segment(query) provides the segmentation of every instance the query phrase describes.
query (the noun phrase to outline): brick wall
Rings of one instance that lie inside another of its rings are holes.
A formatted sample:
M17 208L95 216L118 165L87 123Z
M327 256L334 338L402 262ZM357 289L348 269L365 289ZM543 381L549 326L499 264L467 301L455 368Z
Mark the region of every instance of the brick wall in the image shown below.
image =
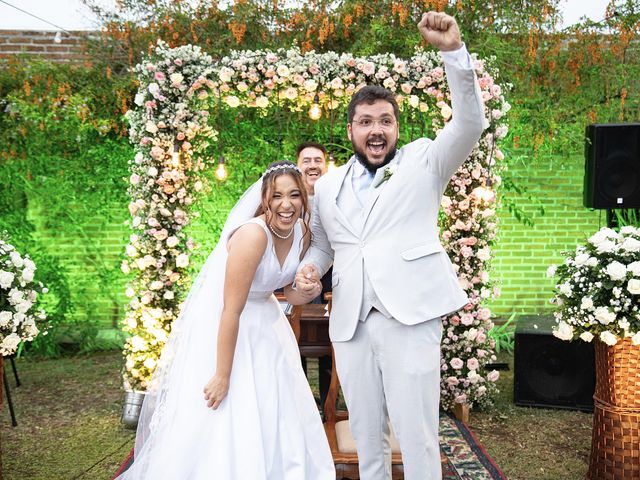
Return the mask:
M18 54L38 56L56 62L81 62L86 58L84 52L84 41L90 32L82 31L60 32L60 43L55 43L56 31L10 30L0 30L0 59L5 59Z
M498 212L500 221L499 238L494 250L495 254L492 275L499 283L502 293L500 297L492 302L491 306L495 314L508 317L512 312L530 314L548 312L553 307L549 302L553 295L554 279L545 278L548 266L563 262L561 252L572 249L606 223L606 218L597 211L591 211L582 206L584 157L577 153L567 157L553 156L543 157L528 165L522 165L512 170L511 174L519 178L518 184L526 187L531 195L543 205L545 211L543 215L534 215L534 226L526 226L517 220L504 208ZM523 198L518 200L518 205L531 209L533 202Z

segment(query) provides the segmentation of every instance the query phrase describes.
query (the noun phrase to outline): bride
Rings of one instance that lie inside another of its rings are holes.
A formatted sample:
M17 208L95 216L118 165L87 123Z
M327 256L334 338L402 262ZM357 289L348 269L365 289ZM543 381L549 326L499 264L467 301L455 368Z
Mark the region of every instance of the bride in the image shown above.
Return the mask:
M283 286L288 301L293 304L306 303L320 293L318 286L304 285L297 291L291 287L298 264L309 245L310 235L306 221L307 197L300 170L289 162L275 162L269 166L262 178L247 190L230 213L217 246L207 260L191 289L180 316L175 322L146 396L138 425L133 464L117 479L180 480L336 480L334 465L315 402L302 369L296 341L288 322L272 292Z

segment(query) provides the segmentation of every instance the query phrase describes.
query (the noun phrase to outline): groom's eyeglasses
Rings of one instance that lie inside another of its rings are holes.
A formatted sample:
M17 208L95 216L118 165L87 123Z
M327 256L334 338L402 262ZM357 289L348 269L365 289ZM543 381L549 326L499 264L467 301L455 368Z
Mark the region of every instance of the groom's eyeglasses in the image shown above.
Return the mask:
M364 118L357 120L353 120L352 123L363 129L373 129L375 125L378 125L381 129L386 130L391 130L396 126L396 122L394 118L390 117L386 117L376 120L369 118Z

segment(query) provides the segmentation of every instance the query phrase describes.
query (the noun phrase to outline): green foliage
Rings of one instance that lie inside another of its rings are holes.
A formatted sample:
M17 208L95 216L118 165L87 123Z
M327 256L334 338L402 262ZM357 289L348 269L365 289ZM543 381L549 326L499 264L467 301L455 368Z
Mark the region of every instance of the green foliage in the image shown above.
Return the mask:
M120 303L114 295L114 285L121 283L117 256L105 249L100 237L100 230L113 222L116 217L125 217L127 161L132 149L116 134L125 130L116 105L118 95L113 93L117 82L96 82L96 72L82 67L74 67L24 59L12 62L0 76L3 112L0 116L0 169L0 228L8 231L16 241L17 246L32 256L38 267L37 275L50 289L44 304L51 322L49 335L39 337L27 350L40 354L57 355L62 351L59 342L70 332L82 343L91 341L97 330L96 323L76 314L80 304L86 315L92 310L91 293L84 299L82 295L98 285L112 303ZM75 244L73 250L59 251L58 245ZM114 205L119 205L120 212L114 213Z
M516 313L514 312L503 325L496 325L488 332L488 336L495 341L495 349L496 353L506 352L511 355L514 351L515 345L515 321Z

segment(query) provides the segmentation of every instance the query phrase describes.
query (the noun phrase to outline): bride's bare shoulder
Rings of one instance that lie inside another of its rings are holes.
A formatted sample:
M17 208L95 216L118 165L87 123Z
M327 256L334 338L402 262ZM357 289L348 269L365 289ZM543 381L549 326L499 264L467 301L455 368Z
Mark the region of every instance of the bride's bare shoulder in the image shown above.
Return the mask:
M254 222L249 222L239 227L231 236L228 241L228 249L239 247L241 249L256 249L262 252L266 249L267 243L267 235L263 227Z

